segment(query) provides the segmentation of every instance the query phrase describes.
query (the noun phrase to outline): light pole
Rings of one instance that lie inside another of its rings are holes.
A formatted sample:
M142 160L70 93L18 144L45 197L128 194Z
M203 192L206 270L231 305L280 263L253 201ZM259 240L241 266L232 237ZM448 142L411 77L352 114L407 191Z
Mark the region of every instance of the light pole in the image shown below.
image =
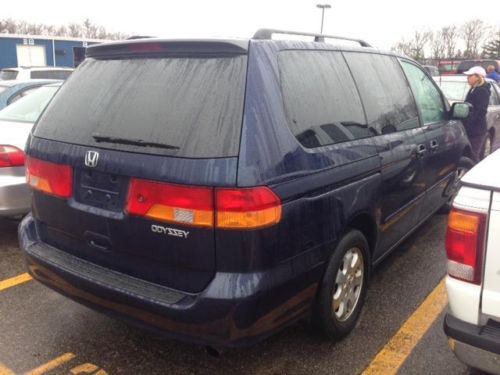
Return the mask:
M323 32L324 16L325 9L327 9L331 8L331 5L327 4L317 4L316 6L321 9L322 9L321 29L320 34L324 33Z

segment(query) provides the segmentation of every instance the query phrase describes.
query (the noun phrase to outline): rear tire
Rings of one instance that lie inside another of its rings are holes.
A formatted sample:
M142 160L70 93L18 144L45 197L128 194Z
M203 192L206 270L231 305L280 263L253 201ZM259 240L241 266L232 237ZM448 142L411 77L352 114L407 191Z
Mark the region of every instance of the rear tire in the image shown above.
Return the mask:
M449 194L448 201L439 209L438 213L444 214L448 214L450 212L453 200L458 192L460 179L474 166L474 162L470 158L466 157L461 157L458 163L453 180L447 188Z
M313 315L313 323L320 332L330 339L339 339L350 333L354 328L360 315L369 281L370 261L370 255L367 240L359 230L351 230L341 239L331 257L320 286Z

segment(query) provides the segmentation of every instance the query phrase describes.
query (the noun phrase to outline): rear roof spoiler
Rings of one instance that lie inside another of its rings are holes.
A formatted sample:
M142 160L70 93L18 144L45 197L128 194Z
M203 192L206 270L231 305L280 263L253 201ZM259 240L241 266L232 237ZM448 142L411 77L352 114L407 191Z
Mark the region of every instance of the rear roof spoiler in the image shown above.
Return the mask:
M226 56L243 55L248 53L249 40L178 40L156 39L149 38L147 39L139 39L108 43L89 46L86 50L86 56L89 57L106 59L107 58L117 58L129 56L214 56Z
M272 29L260 29L254 34L253 39L262 40L268 40L272 39L273 34L293 35L302 36L309 36L314 37L314 42L325 42L325 39L332 39L349 41L353 42L358 43L363 47L372 47L371 45L363 40L344 37L340 36L336 36L320 34L291 31Z

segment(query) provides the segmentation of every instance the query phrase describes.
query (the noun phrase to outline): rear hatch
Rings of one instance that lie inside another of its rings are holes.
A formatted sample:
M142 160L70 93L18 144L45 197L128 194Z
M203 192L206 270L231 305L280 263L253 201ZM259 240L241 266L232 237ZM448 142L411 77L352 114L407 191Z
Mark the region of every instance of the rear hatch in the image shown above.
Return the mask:
M187 292L198 292L206 286L215 273L215 233L213 225L214 188L235 186L245 88L248 42L214 41L167 41L149 40L103 45L89 48L86 59L65 83L36 125L28 150L30 184L34 187L33 212L43 241L74 255L103 266L149 281Z

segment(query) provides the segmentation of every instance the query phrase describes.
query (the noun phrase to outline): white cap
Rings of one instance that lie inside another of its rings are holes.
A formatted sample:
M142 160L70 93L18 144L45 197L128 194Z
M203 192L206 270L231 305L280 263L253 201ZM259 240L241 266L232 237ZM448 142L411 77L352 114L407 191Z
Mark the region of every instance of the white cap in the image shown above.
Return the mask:
M468 75L473 75L475 74L484 77L486 76L486 72L484 68L480 66L473 66L475 67L471 67L468 71L463 72L463 74Z

